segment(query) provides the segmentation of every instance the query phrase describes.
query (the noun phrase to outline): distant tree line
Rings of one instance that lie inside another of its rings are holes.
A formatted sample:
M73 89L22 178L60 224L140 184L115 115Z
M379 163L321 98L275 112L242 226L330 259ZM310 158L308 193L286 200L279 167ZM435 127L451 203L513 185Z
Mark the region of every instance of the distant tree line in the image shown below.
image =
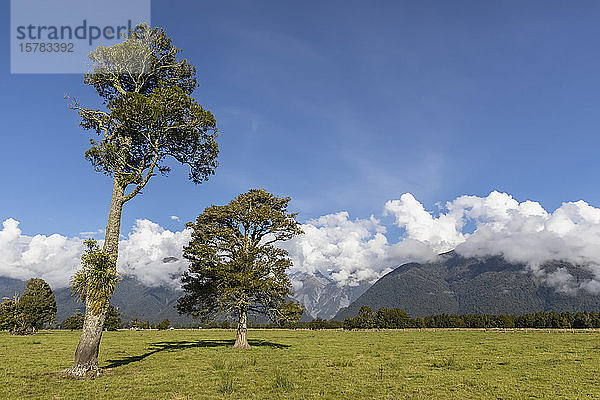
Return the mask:
M248 327L255 329L309 329L313 330L328 329L395 329L418 328L529 328L552 329L569 329L600 328L600 313L590 312L563 313L551 312L539 312L521 315L491 314L443 314L414 318L409 317L406 312L398 308L381 308L375 312L368 306L363 306L355 317L341 321L318 318L304 322L289 322L282 324L249 322ZM179 327L213 329L235 329L237 324L226 320L206 322L199 326L195 324L178 326Z
M410 318L403 310L396 308L381 308L374 312L369 306L362 306L356 317L344 319L343 329L371 329L436 328L559 328L565 329L600 328L600 313L592 312L578 312L574 313L564 312L560 313L554 312L539 312L521 315L491 314L443 314L414 318Z
M104 330L111 331L115 331L123 327L121 316L116 307L110 305L108 307L104 324ZM78 310L74 314L65 319L61 325L61 329L76 330L80 330L83 328L85 315Z
M168 319L164 319L159 322L155 324L148 321L141 321L137 318L132 318L128 326L129 328L136 329L152 329L165 330L170 328L171 324Z

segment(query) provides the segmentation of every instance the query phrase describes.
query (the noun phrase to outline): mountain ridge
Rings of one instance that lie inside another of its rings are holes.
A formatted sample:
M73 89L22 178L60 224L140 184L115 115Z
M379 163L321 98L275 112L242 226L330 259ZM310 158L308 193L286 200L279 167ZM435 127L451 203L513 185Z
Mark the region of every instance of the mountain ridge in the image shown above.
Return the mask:
M188 315L180 315L176 309L177 301L185 292L167 286L146 286L133 276L124 276L117 284L110 303L119 309L125 324L133 318L154 323L166 318L173 324L189 326L198 325L199 321ZM329 277L321 273L312 274L300 273L293 276L294 284L301 288L295 292L293 297L305 304L306 310L302 317L302 321L309 321L315 318L330 319L343 307L347 306L365 291L370 285L367 281L357 282L352 285L340 285ZM69 288L55 288L54 292L57 304L56 322L60 323L78 310L84 312L85 305L72 296ZM15 293L23 293L25 286L25 281L0 276L0 297L13 297ZM259 316L251 316L250 320L259 323L267 323L266 319Z
M354 316L362 305L370 306L374 311L382 307L401 308L411 317L416 317L446 313L451 314L481 313L486 314L513 314L517 315L540 311L600 311L600 296L581 290L575 295L569 294L568 287L564 289L553 287L527 269L526 264L509 262L501 256L475 257L464 257L452 251L440 255L437 260L427 263L408 263L400 266L378 280L354 302L337 313L334 319L339 320ZM591 271L571 263L559 261L549 261L542 266L549 273L565 271L579 283L593 278Z

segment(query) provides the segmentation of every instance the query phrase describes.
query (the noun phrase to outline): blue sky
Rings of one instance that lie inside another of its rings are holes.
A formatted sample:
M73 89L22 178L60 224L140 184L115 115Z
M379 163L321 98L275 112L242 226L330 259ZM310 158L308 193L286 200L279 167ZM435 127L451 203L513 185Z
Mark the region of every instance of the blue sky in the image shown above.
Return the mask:
M143 194L125 206L122 227L125 232L140 218L147 218L167 228L179 229L210 204L221 204L252 187L290 196L301 221L344 210L353 218L380 217L385 202L410 191L428 209L464 194L484 196L494 190L509 193L520 201L533 199L552 211L566 201L584 200L599 207L600 190L595 178L598 169L600 82L600 2L505 1L501 2L462 1L396 2L336 1L318 2L234 1L209 2L152 0L152 25L163 27L197 69L201 85L194 96L216 115L220 132L221 165L209 182L198 186L188 181L185 169L175 168L167 178L155 177ZM76 114L67 109L63 96L68 93L91 105L97 101L93 90L83 85L81 75L11 75L9 55L9 5L5 0L0 7L2 26L0 80L3 123L0 145L0 222L11 217L21 222L22 233L76 235L104 227L110 199L111 179L94 172L83 156L91 133L80 130ZM181 222L170 220L171 215L180 216Z

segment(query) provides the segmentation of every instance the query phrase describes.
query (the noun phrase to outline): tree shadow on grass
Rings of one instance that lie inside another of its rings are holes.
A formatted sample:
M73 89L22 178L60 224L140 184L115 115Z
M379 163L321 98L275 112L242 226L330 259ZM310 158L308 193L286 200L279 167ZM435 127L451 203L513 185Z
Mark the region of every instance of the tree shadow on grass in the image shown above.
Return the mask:
M144 354L105 361L109 363L102 368L110 369L141 361L147 357L154 354L165 351L175 351L193 348L214 347L232 347L236 340L200 340L196 341L175 341L151 343L149 351ZM249 339L248 341L251 347L268 347L280 349L291 347L290 345L280 344L263 340Z

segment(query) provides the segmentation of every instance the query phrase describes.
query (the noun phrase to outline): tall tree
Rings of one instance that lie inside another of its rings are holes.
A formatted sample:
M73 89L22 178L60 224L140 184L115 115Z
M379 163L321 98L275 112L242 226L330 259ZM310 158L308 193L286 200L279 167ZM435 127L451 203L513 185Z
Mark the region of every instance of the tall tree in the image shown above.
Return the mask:
M247 339L247 313L252 312L265 314L273 321L280 322L299 319L302 312L301 304L287 299L292 294L290 281L284 270L292 265L285 250L275 247L273 243L287 240L302 232L295 218L296 214L286 212L290 197L279 198L263 190L251 190L244 194L240 195L225 206L212 206L205 209L195 222L187 225L192 231L192 239L184 251L184 257L190 261L189 272L185 272L182 282L186 295L178 300L179 313L187 313L199 318L208 319L224 314L233 314L237 319L237 334L234 348L250 349Z
M216 122L212 114L197 103L191 95L197 84L195 67L186 60L178 57L180 51L162 29L141 24L137 26L123 42L110 47L99 47L89 55L94 67L84 78L84 83L93 87L103 100L103 109L82 107L76 99L70 99L69 107L78 112L81 127L97 132L99 138L90 140L91 148L84 154L96 171L106 174L114 181L103 250L109 257L111 270L116 272L122 206L141 192L151 178L159 172L165 174L170 170L166 162L170 158L190 167L189 178L195 183L201 183L216 171L218 150ZM75 355L74 366L66 371L75 376L83 376L89 371L98 369L97 356L107 309L113 289L107 292L103 307L99 308L92 302L93 296L87 296L84 327Z

